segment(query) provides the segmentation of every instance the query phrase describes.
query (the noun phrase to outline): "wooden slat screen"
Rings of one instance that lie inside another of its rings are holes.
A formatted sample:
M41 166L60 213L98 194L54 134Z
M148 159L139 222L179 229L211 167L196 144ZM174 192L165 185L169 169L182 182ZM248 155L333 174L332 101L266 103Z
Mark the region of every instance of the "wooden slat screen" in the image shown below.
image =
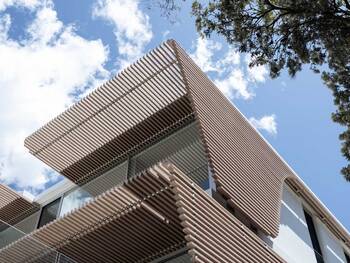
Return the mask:
M320 212L320 216L324 217L334 233L350 245L350 238L348 233L302 182L299 178L250 124L247 120L215 86L175 41L170 40L148 54L90 95L26 139L25 144L33 154L76 183L82 184L91 178L98 176L125 158L132 152L137 152L154 143L156 139L196 119L200 131L206 154L218 191L228 199L234 206L251 220L253 225L274 238L278 233L283 184L287 178L298 182Z
M314 208L333 233L350 246L350 235L346 230L325 207L295 173L239 111L218 89L199 68L179 45L174 41L170 41L176 54L188 92L202 135L203 142L207 148L208 158L218 189L241 211L247 215L255 224L259 228L269 235L277 236L279 227L281 202L283 185L287 180L297 183L304 194L305 198Z
M3 221L10 225L14 224L20 221L20 220L33 213L39 209L39 205L28 200L14 191L8 187L4 185L0 184L0 227L1 225L1 221Z
M158 164L120 186L112 189L81 208L33 232L0 251L0 262L40 262L43 256L57 250L79 263L102 262L148 262L184 247L188 248L193 262L283 262L279 257L248 229L243 227L240 222L199 187L183 173L171 164ZM48 246L52 251L39 246L39 242Z
M224 192L226 196L260 228L269 235L276 236L278 232L280 204L284 179L292 173L274 153L238 111L195 64L182 49L174 43L174 48L178 50L179 61L183 70L184 77L189 90L196 116L198 118L203 135L203 139L208 149L208 157L212 167L218 189Z
M62 173L75 182L111 160L121 154L118 148L133 147L153 134L161 131L169 126L191 114L191 108L184 97L186 92L172 49L165 43L129 67L95 91L30 136L25 141L25 145L31 153L57 171ZM166 109L167 107L173 108L171 116ZM127 131L132 132L132 136L124 137ZM76 168L75 164L82 162L85 158L89 158ZM137 125L141 127L136 132L132 131ZM162 110L164 114L159 114Z

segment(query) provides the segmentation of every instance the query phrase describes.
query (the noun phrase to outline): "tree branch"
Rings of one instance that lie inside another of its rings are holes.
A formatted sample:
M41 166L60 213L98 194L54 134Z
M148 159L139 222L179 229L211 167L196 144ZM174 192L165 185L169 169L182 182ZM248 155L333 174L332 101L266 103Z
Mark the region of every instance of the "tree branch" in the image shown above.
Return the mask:
M284 12L286 13L282 13L277 16L271 23L265 26L267 28L272 26L273 27L277 21L281 19L282 17L291 14L288 12Z
M291 11L292 9L286 7L278 6L272 3L268 0L265 0L265 4L269 6L273 9L276 10L280 10Z

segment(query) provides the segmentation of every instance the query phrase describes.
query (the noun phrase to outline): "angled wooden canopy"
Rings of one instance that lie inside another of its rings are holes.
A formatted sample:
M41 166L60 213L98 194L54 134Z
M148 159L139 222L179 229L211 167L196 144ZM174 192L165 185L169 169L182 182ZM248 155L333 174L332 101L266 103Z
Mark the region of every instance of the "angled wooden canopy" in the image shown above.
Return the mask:
M102 262L148 262L165 255L182 247L186 248L191 256L193 262L267 262L284 262L281 258L261 241L256 235L243 225L232 215L178 169L169 164L159 164L127 182L123 185L112 189L79 209L35 231L0 251L0 262L41 262L42 258L50 254L52 250L62 252L71 259L81 263ZM48 245L47 247L39 246L38 242Z
M191 106L186 96L186 91L175 55L171 47L165 44L145 56L89 95L50 122L25 140L25 146L37 157L70 179L76 182L103 168L116 159L120 158L131 149L140 147L144 144L151 143L169 129L173 129L191 117Z
M74 182L80 183L107 170L117 162L152 144L164 136L196 119L202 142L205 148L209 166L215 180L217 190L228 199L234 206L251 220L254 225L268 235L275 237L278 233L283 185L288 178L298 181L304 188L306 192L310 192L296 175L272 148L250 124L247 120L215 86L175 41L169 40L127 68L122 72L27 138L25 144L32 154ZM338 236L350 243L349 234L317 199L313 197L318 206L327 216L328 223L333 226Z
M0 183L0 226L5 222L6 224L11 225L19 221L39 209L39 205L30 201L24 197L8 187Z

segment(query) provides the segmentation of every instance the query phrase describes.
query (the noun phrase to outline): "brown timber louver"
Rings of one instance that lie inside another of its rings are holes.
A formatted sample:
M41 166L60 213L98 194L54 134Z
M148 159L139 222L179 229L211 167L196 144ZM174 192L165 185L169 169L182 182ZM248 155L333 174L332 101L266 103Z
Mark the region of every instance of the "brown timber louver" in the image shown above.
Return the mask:
M74 182L81 183L100 174L140 149L144 148L163 136L196 118L206 152L208 162L218 190L225 196L234 207L248 217L254 225L268 235L275 237L278 233L283 185L286 178L296 180L306 192L310 192L292 170L250 124L247 120L215 86L175 41L169 40L127 68L122 72L27 138L25 144L32 154ZM350 238L348 233L316 198L312 197L318 209L322 210L336 235L350 244Z
M141 59L120 73L101 87L36 132L25 140L25 145L33 155L40 159L56 170L75 182L99 169L131 148L136 147L148 140L152 136L174 126L191 115L191 108L186 97L186 90L172 49L167 45L163 45Z
M28 200L11 189L4 185L0 184L0 227L1 225L1 221L5 222L6 224L11 225L16 223L25 217L33 213L39 209L39 205Z
M41 228L0 250L0 262L41 262L42 258L57 250L79 263L104 262L148 262L184 247L188 250L193 262L273 262L285 262L252 232L184 174L171 164L158 164L120 186L112 189L98 197L79 209Z
M209 164L219 191L228 198L235 207L244 213L264 232L273 237L277 236L279 228L280 212L283 184L287 181L297 186L297 190L301 195L315 210L320 218L338 238L350 247L350 236L346 230L277 153L240 112L219 90L186 53L175 41L171 41L180 66L192 105L202 133L203 142L207 148Z
M237 208L243 210L255 224L264 230L269 235L274 236L278 234L280 203L284 179L292 173L283 163L257 133L241 114L215 86L183 50L174 43L174 49L178 51L177 53L189 91L189 95L192 100L196 116L198 118L205 143L208 148L208 154L218 190L223 192Z

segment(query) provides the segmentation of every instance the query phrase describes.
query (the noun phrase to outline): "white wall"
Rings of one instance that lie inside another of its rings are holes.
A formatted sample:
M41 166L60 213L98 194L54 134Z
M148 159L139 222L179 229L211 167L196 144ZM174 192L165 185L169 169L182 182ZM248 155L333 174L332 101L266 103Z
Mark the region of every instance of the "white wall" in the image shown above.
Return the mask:
M74 183L69 180L64 178L63 180L55 184L46 190L36 197L34 201L38 203L43 206L55 200L63 194L76 186Z
M336 238L318 218L317 217L314 221L314 222L318 236L319 241L321 249L325 263L346 263L346 261L343 248L342 247L339 240Z
M281 217L279 234L276 238L272 240L272 248L289 263L297 263L301 262L306 263L317 263L313 249L311 240L305 219L302 203L300 199L286 184L283 190L283 195L281 207Z

